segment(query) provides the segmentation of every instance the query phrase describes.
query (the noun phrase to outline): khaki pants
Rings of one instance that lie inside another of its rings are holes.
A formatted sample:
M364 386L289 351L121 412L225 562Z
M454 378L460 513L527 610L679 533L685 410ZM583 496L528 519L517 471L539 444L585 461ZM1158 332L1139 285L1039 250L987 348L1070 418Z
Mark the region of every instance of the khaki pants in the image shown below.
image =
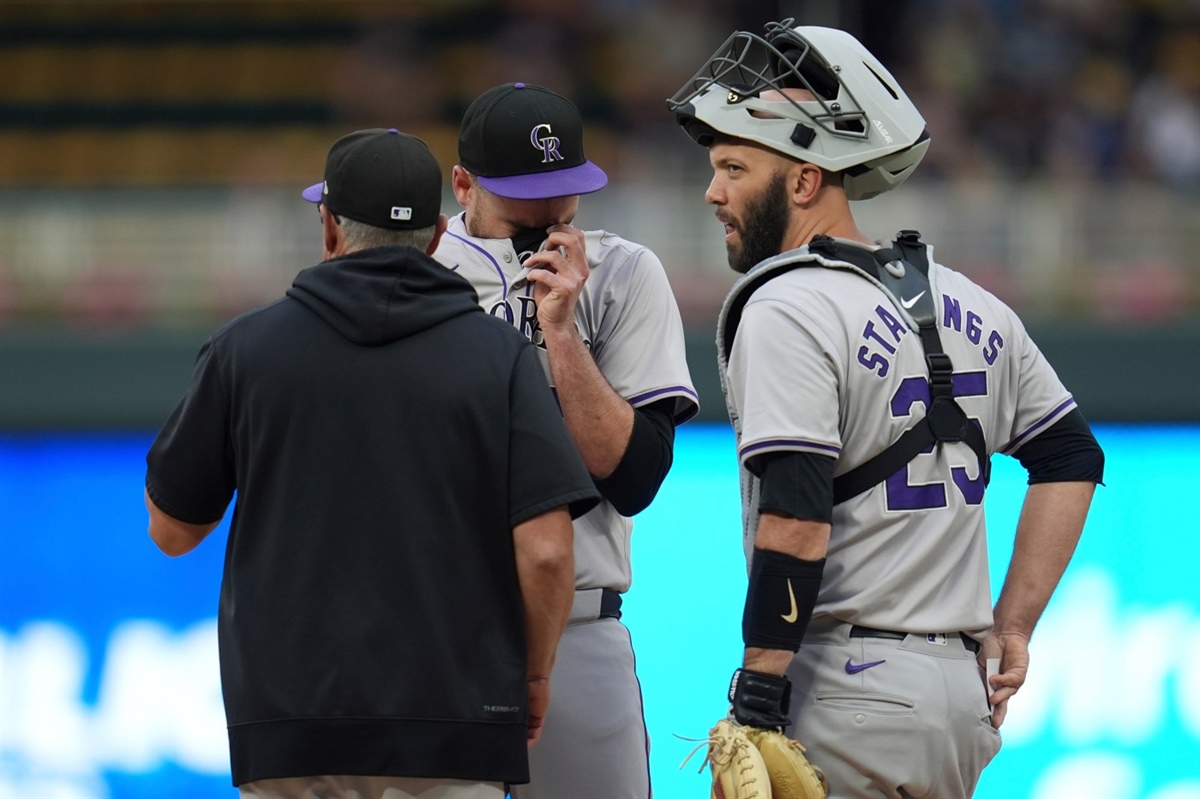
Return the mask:
M261 780L240 785L240 799L504 799L505 793L503 784L498 782L472 782L460 780L371 776L320 776Z

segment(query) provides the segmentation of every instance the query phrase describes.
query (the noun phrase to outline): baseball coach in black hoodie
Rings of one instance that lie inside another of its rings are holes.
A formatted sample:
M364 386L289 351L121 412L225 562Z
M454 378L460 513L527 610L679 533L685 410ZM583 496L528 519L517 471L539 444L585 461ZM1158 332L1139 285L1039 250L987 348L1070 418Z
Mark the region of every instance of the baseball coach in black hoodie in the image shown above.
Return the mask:
M300 272L285 297L238 317L215 332L199 352L191 385L148 451L145 491L150 537L171 557L191 551L216 527L236 493L219 602L220 664L234 779L243 797L503 797L505 783L528 782L527 747L536 742L550 697L548 676L573 597L572 519L595 504L598 494L571 442L531 344L512 327L483 313L471 285L430 258L447 223L440 211L442 171L423 141L395 130L375 129L343 136L330 149L323 183L304 192L318 207L324 234L324 261Z

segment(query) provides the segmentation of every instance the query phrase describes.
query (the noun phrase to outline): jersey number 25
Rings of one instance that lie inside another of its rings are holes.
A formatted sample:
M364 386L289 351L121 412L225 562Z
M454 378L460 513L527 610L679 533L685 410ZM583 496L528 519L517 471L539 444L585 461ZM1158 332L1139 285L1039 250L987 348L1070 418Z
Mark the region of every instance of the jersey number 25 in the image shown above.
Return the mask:
M947 506L946 485L944 481L916 484L909 483L909 463L886 480L885 487L888 510L904 511L943 508ZM927 410L932 402L928 378L921 376L904 378L890 402L890 408L893 418L911 417L913 406L920 402ZM968 505L980 504L983 499L985 483L983 464L978 464L976 478L970 478L964 466L951 466L949 476ZM956 397L983 396L987 394L987 371L959 372L952 375L952 394ZM958 446L976 460L970 448L965 443ZM932 443L922 454L932 453L937 445ZM970 418L970 423L979 427L978 419Z

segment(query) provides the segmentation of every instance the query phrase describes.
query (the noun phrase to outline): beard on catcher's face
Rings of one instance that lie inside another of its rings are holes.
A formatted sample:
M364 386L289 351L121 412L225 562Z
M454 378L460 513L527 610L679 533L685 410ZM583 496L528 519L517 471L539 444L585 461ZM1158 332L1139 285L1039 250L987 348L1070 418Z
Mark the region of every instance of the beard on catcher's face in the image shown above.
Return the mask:
M740 243L730 242L727 246L727 255L730 266L734 271L744 274L760 262L781 252L789 218L789 210L785 174L780 170L773 175L770 182L763 191L747 200L740 219L728 220L737 233Z

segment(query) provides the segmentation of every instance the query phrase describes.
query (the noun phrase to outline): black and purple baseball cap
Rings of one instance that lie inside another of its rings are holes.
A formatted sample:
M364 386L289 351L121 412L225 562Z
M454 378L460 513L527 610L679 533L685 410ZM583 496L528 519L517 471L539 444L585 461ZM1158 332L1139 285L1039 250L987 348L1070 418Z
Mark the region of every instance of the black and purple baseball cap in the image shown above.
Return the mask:
M337 140L328 152L323 181L304 190L301 195L311 203L322 203L333 213L376 227L399 230L413 230L435 226L441 213L442 189L442 169L427 145L420 138L392 129L379 128L356 131Z
M516 199L544 199L596 192L607 184L607 175L584 156L582 119L576 106L566 98L540 86L522 83L508 83L487 90L473 101L465 113L459 133L458 150L460 166L476 176L483 188L501 197Z

